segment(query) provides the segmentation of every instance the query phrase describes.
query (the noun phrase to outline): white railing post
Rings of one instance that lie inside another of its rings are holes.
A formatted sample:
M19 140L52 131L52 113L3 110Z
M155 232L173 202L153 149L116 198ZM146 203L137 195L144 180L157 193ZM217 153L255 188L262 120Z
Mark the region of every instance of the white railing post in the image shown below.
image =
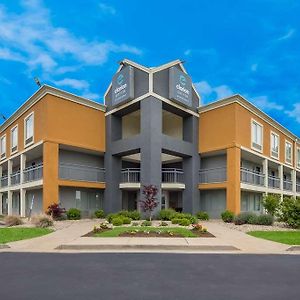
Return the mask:
M264 187L268 188L268 159L264 159L263 163L263 167L264 181Z
M8 160L8 175L7 173L8 177L8 187L11 186L11 178L13 165L13 161L12 160Z
M279 165L278 168L278 175L280 176L278 176L280 180L280 186L279 186L281 191L283 191L283 165Z

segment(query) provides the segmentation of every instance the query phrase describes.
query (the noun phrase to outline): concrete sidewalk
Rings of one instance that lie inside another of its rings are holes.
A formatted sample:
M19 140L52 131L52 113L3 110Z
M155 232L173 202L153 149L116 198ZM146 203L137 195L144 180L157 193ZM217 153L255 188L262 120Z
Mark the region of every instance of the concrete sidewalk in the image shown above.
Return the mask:
M2 249L1 251L43 252L56 252L63 251L72 252L76 251L119 252L191 252L196 253L200 252L245 253L270 254L300 254L299 247L295 247L293 251L287 251L291 246L256 238L248 235L240 231L226 227L217 222L210 221L202 223L216 238L146 238L128 237L104 238L82 237L85 234L89 232L93 229L94 225L99 223L99 220L81 220L79 221L71 221L57 224L58 228L54 233L33 239L9 243L10 249Z

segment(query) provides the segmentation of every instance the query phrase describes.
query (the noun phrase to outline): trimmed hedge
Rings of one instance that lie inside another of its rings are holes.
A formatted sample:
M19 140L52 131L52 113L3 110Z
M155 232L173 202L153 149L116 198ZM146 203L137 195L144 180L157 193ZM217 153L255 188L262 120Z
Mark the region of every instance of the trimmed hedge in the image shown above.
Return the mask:
M258 225L272 225L274 221L274 218L270 215L266 214L262 215L257 215L251 212L243 212L234 217L234 224L237 225L249 224Z
M159 219L165 221L169 221L173 218L176 213L177 212L173 209L164 209L159 212Z
M81 211L79 209L75 208L71 208L67 211L66 215L67 213L67 218L70 220L77 220L81 219Z
M103 210L101 209L97 210L94 212L95 217L99 219L102 218L106 217L105 216L105 214Z
M199 220L209 220L209 216L207 212L203 211L199 211L196 215Z
M221 217L224 222L229 223L233 222L234 218L234 213L228 210L225 210L225 211L221 213Z

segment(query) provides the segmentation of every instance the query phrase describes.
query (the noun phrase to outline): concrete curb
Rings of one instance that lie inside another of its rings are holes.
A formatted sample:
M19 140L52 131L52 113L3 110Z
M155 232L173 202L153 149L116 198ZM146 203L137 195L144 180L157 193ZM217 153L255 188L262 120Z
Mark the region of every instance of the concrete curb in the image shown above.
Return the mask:
M10 246L6 244L0 244L0 249L5 249L10 248Z
M93 251L98 250L131 250L164 251L164 250L171 251L238 251L241 250L233 246L225 245L191 245L187 246L183 245L129 245L107 245L77 244L63 244L54 249L59 250L89 250Z
M293 246L289 248L285 251L300 251L300 246Z

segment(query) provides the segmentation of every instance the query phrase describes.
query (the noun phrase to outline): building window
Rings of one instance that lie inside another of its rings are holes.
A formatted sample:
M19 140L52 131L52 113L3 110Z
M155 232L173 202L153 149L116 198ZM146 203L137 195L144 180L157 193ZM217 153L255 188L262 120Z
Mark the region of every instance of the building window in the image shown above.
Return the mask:
M25 138L25 146L28 145L32 144L34 140L34 113L31 113L30 115L25 118L24 134Z
M1 137L0 146L0 153L1 157L0 155L1 159L7 158L6 157L6 135L5 135Z
M300 148L297 148L297 168L300 168Z
M292 144L290 142L286 141L285 146L285 162L289 164L293 163L292 162Z
M15 126L15 127L11 129L11 153L15 153L18 149L18 126Z
M252 121L252 148L261 152L263 148L263 126L257 122L253 120Z
M271 132L271 157L278 159L279 157L279 135L273 132Z

